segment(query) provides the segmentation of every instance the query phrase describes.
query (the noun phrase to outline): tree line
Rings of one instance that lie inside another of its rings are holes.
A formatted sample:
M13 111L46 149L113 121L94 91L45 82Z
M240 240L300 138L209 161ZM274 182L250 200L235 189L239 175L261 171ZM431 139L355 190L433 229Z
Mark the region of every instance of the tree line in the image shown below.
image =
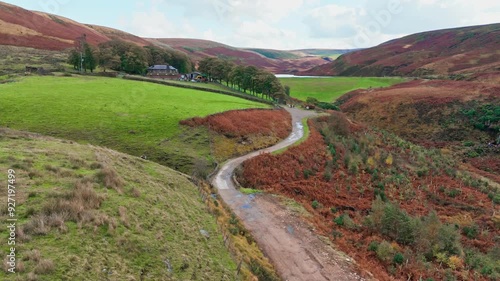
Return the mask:
M98 66L102 68L104 72L109 69L116 71L122 71L131 74L144 74L149 65L164 64L172 65L182 73L190 72L194 70L194 64L187 55L179 51L171 49L166 49L153 46L149 46L141 47L132 43L119 40L112 40L100 44L96 47L84 42L70 52L68 62L78 71L81 66L83 71L87 71L93 72Z
M113 40L102 43L97 46L93 46L84 41L72 50L69 55L68 61L77 71L81 67L84 72L88 71L93 72L97 67L101 67L105 73L108 69L115 71L122 71L129 74L144 74L149 65L168 64L173 66L178 69L180 73L187 73L192 72L195 68L194 64L187 55L177 50L161 48L154 46L147 46L143 47L127 42L119 40ZM290 94L290 88L281 84L274 74L268 71L252 66L237 65L230 60L211 57L207 57L199 62L198 71L207 75L209 80L221 83L225 82L226 86L231 87L252 95L271 100L285 100Z
M233 62L229 60L220 58L208 57L199 62L198 70L207 75L209 80L224 83L228 86L253 95L272 100L285 99L290 93L290 88L286 86L283 86L273 73L253 66L249 66L237 65Z

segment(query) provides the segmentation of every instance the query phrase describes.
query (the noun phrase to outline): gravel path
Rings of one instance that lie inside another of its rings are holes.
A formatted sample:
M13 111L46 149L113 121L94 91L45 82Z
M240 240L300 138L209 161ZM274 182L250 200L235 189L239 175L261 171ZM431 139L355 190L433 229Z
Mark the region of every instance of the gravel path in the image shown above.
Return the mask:
M322 239L312 231L310 226L299 217L279 203L275 197L266 194L258 195L245 195L237 190L231 178L235 169L246 160L265 152L272 152L288 146L296 142L303 136L304 132L301 122L303 118L316 116L315 112L302 110L295 108L285 108L292 115L293 131L288 138L274 146L239 157L226 162L213 179L212 183L219 189L220 196L229 205L245 226L253 235L256 241L265 254L272 262L283 280L296 281L351 280L364 280L359 274L351 259L334 248L326 239Z

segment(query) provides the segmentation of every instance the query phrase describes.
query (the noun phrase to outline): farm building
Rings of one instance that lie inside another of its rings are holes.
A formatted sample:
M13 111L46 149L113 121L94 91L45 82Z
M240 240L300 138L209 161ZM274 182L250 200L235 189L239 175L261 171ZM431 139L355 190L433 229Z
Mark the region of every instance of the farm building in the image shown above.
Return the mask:
M147 75L150 76L161 76L174 75L178 75L178 70L174 67L170 65L153 65L147 69Z

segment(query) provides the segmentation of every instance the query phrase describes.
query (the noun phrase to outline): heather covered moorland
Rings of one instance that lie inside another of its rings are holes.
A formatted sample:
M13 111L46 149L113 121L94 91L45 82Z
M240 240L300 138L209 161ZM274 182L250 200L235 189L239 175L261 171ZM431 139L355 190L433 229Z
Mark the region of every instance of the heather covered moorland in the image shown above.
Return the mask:
M437 279L456 278L466 279L474 278L495 280L499 275L497 236L499 226L498 207L499 202L498 184L479 179L461 168L459 162L445 149L428 149L404 140L393 134L354 122L341 113L333 113L310 122L311 134L307 141L279 155L265 154L245 162L238 178L242 185L249 188L256 188L288 196L300 202L313 216L308 219L317 227L319 232L327 236L344 251L349 253L365 268L369 268L376 278L384 280L394 277L400 279L418 276Z
M0 280L291 280L338 281L365 280L500 280L500 66L498 10L492 1L478 0L472 5L466 1L290 1L285 5L276 1L122 1L119 6L100 1L25 1L3 0L0 4L0 170L4 171L0 194L0 218L5 226L0 230L3 267Z

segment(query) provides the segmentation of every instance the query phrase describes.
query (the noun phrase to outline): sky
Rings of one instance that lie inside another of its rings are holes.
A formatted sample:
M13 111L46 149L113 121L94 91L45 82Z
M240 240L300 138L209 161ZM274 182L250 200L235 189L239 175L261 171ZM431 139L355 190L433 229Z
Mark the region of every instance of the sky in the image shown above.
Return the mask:
M392 39L419 32L448 28L494 23L500 21L500 2L492 0L303 0L116 0L1 0L28 9L46 12L70 18L79 22L106 26L118 29L143 37L166 38L193 38L211 40L237 47L265 48L286 50L310 48L346 49L371 47Z

